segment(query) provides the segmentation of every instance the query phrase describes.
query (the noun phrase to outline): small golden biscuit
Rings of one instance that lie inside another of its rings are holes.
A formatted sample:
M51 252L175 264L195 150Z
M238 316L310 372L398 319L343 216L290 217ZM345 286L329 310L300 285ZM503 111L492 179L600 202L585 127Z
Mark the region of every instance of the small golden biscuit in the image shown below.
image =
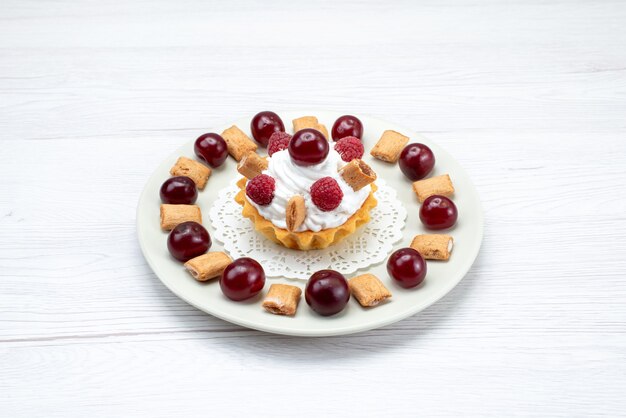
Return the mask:
M448 197L454 193L455 189L448 174L438 176L413 182L413 188L417 196L420 203L422 202L432 195L440 195Z
M318 124L318 119L314 116L304 116L293 120L293 127L294 133L302 129L309 128L316 128Z
M348 281L349 287L351 292L361 305L365 307L371 307L376 305L392 296L390 292L377 277L371 274L365 274L354 277Z
M192 179L200 191L204 188L212 171L210 168L201 163L185 157L180 157L175 164L170 170L170 174L173 176L186 176Z
M293 120L293 127L294 133L302 129L309 128L315 129L322 133L327 140L329 137L327 129L323 124L319 123L318 119L314 116L304 116Z
M351 186L354 191L357 191L370 184L376 180L377 176L375 172L363 160L355 159L343 166L339 171L339 173L347 183Z
M258 155L256 152L250 151L242 157L237 166L238 172L243 175L250 180L262 173L262 171L266 170L268 166L268 160Z
M412 248L416 250L427 260L449 260L453 246L453 236L442 234L425 234L415 236L410 246Z
M286 219L287 229L290 231L295 231L301 226L304 221L306 217L306 207L304 197L300 195L295 195L289 199L286 209Z
M272 314L283 315L294 315L296 312L299 300L302 292L300 288L295 286L282 284L272 284L262 304L263 308Z
M372 149L370 153L373 157L386 162L394 163L398 161L400 154L405 146L408 142L410 138L392 130L385 130L379 140Z
M236 126L234 125L223 131L221 135L227 144L228 152L239 162L246 153L257 150L257 145L241 130Z
M324 124L317 124L317 126L313 129L316 129L322 133L326 139L329 139L329 137L327 129Z
M160 209L160 222L162 230L170 230L177 226L178 224L189 221L194 221L201 224L202 220L201 210L199 206L195 205L183 205L161 204Z
M232 259L224 252L210 252L194 258L186 262L184 266L195 279L199 281L205 281L216 278L222 275L223 272L228 265L232 263Z

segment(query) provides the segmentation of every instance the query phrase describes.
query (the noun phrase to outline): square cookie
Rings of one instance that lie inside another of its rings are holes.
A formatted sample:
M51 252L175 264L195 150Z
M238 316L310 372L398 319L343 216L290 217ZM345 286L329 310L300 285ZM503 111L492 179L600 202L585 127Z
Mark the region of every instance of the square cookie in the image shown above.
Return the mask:
M391 292L389 291L377 277L371 274L363 274L350 279L348 283L352 294L362 306L367 307L375 306L392 296Z

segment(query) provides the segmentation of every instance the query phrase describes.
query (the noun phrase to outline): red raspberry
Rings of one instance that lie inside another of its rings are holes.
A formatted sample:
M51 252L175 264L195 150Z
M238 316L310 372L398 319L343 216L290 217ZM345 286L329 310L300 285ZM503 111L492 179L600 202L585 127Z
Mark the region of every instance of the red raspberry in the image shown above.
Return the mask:
M343 197L343 193L336 180L330 177L325 177L318 180L311 186L310 191L313 203L320 209L323 211L332 211L340 205Z
M268 143L268 155L271 156L276 152L287 149L289 143L291 139L292 135L285 132L274 132L270 137Z
M337 141L334 148L340 154L343 161L348 162L352 161L354 159L359 159L363 157L364 152L364 148L362 143L360 139L356 137L352 136L347 136Z
M272 201L274 197L275 185L275 178L265 174L260 174L248 182L246 188L246 194L252 201L262 206L269 205Z

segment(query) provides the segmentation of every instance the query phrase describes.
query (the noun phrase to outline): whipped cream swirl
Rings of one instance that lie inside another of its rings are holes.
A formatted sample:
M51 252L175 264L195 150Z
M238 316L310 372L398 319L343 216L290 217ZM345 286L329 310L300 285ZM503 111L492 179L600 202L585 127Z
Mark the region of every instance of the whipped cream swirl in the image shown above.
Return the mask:
M293 163L287 149L274 153L269 160L268 168L262 173L273 177L276 182L276 187L273 200L269 205L261 206L248 199L249 203L254 206L263 217L279 228L287 229L286 220L286 207L290 198L295 195L304 196L306 208L306 216L302 225L298 228L297 232L310 231L317 232L321 230L338 227L344 223L361 207L371 191L371 187L365 187L357 192L353 190L338 173L339 168L346 164L335 150L331 148L325 161L319 164L311 166L299 166ZM336 180L343 193L343 198L339 206L333 210L325 212L320 209L313 203L310 193L310 188L313 183L323 177L331 177Z

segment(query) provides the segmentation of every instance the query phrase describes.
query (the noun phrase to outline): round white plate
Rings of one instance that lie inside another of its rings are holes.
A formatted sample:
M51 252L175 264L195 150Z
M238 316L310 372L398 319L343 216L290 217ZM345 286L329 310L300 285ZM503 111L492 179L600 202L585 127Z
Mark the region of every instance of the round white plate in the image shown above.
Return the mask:
M285 279L267 279L263 292L253 299L242 302L232 302L222 294L217 280L201 283L193 279L178 262L169 255L166 245L167 233L160 230L159 220L159 187L169 176L169 170L179 156L195 157L193 147L194 137L161 164L149 179L140 198L137 213L137 224L139 241L146 260L159 279L174 293L188 303L203 311L222 319L243 326L273 333L302 336L328 336L354 333L388 325L410 316L433 304L457 285L470 268L478 253L481 244L483 231L483 216L478 194L464 170L449 154L426 138L403 127L371 117L358 115L364 126L365 159L388 184L395 188L408 213L403 240L396 244L395 249L408 246L415 235L426 232L419 219L419 204L408 179L403 176L397 164L384 163L369 156L369 151L386 129L396 130L410 137L410 142L420 142L428 145L435 154L436 164L431 176L449 173L456 189L453 199L459 209L459 220L453 228L443 232L453 236L455 243L451 258L446 262L428 261L427 277L419 287L407 290L395 285L387 273L385 261L348 277L368 272L377 275L393 294L392 300L373 308L362 308L353 297L341 313L330 317L319 316L308 307L303 296L296 315L292 318L265 313L260 303L271 283L286 283L299 286L304 290L304 282ZM212 236L213 244L210 251L223 251L222 247L211 226L208 214L220 190L228 185L237 174L235 160L229 157L222 167L214 170L204 191L199 192L197 203L202 209L204 225ZM279 112L289 133L291 129L291 120L304 115L315 115L329 130L340 113L313 111L309 112ZM249 126L252 115L233 123L249 135ZM212 130L219 133L232 124Z

